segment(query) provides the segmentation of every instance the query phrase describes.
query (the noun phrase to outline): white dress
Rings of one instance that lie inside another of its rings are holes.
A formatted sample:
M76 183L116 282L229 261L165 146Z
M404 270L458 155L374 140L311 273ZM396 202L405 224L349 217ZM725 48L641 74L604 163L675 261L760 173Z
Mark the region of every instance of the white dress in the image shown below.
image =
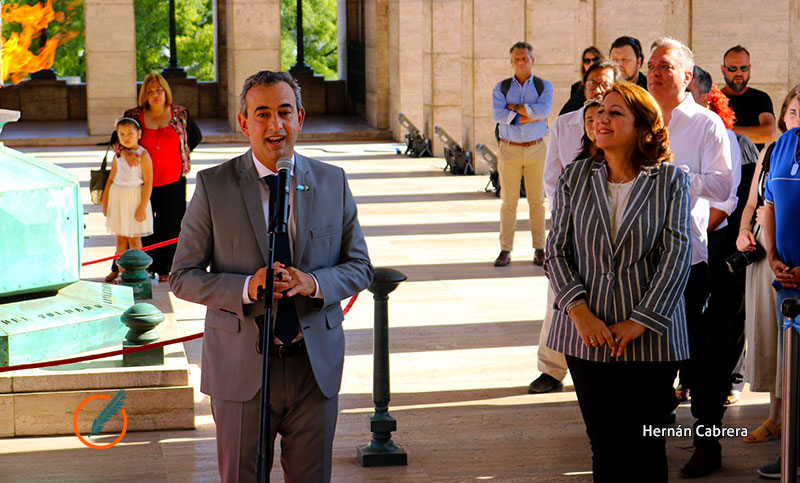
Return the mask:
M107 217L106 226L109 232L119 236L132 237L141 237L153 234L153 217L152 210L149 200L145 211L145 218L142 222L136 220L135 213L141 201L141 193L143 182L141 163L132 168L123 157L116 157L116 173L108 195ZM137 151L140 156L145 150L140 146Z

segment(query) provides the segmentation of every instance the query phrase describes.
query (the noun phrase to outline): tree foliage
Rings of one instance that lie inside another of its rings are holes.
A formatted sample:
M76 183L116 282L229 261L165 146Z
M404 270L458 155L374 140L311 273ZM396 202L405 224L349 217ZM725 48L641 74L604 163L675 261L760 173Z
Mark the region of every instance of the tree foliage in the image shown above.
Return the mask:
M305 63L314 69L315 73L322 75L327 79L338 79L338 63L337 10L337 0L303 0L303 19L304 51ZM297 55L296 26L296 0L281 0L281 70L287 70L295 64Z
M212 5L211 0L176 0L176 41L178 65L184 68L189 76L195 76L198 80L215 81L213 27ZM134 7L136 22L137 79L141 80L150 72L159 72L169 64L169 8L167 0L134 0Z

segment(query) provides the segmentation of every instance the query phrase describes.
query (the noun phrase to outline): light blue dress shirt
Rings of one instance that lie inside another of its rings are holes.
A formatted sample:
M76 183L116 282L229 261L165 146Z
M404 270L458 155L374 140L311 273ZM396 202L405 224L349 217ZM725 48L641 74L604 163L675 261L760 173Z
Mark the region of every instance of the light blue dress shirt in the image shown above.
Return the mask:
M493 117L495 122L499 124L499 134L501 138L520 143L534 141L542 138L548 134L548 128L545 120L522 124L518 124L517 113L506 108L506 104L520 104L525 106L528 118L545 119L551 111L553 100L553 86L549 81L542 79L544 89L541 95L538 94L531 75L524 84L520 84L516 77L512 77L511 85L506 96L503 96L499 83L493 88Z

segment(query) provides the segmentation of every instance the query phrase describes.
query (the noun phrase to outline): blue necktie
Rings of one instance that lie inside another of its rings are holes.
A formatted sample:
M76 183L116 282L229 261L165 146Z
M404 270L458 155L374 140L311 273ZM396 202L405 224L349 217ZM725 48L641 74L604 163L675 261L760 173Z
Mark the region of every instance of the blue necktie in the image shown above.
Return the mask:
M275 336L286 345L291 344L294 339L297 335L299 329L296 308L292 298L285 297L278 300L277 309L277 315L274 332ZM286 268L292 266L288 229L286 233L275 235L274 260L283 264ZM269 201L270 205L269 214L272 219L277 212L278 208L278 178L275 174L263 177L269 188Z

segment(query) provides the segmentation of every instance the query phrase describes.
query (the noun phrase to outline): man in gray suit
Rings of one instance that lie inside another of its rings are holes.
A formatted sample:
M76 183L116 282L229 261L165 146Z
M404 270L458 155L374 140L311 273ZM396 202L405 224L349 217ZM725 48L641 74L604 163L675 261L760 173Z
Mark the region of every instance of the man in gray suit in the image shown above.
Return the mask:
M339 302L369 286L373 271L357 216L355 203L342 169L294 153L294 145L304 119L299 87L288 73L261 71L245 80L238 121L252 148L246 153L220 165L198 173L195 193L184 217L170 281L175 296L207 306L200 390L209 395L216 425L219 472L223 482L255 482L262 373L261 356L256 349L259 335L255 320L264 313L264 303L258 296L260 287L264 287L268 254L268 223L274 202L276 163L280 157L293 157L295 162L290 178L290 212L287 235L275 237L276 273L280 275L272 295L276 299L275 334L270 351L269 367L271 422L268 456L271 469L275 435L281 434L281 463L289 481L330 481L333 442L344 356L343 314Z

